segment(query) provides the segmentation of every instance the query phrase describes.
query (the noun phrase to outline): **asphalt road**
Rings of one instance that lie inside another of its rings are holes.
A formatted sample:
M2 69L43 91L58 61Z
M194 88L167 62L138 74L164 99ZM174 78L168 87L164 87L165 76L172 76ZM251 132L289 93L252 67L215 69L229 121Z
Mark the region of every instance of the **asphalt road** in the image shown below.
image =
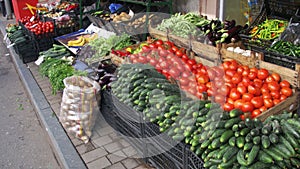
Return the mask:
M16 71L8 51L4 43L2 34L0 32L0 110L0 169L40 169L38 168L46 169L57 169L61 168L59 165L51 148L46 131L41 125L32 106L20 79Z

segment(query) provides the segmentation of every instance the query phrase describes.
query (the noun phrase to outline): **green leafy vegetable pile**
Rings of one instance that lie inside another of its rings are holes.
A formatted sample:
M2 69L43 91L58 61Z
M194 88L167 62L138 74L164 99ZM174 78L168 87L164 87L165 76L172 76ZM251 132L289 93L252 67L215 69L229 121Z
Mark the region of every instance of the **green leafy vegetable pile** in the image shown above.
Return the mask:
M69 61L60 59L52 58L47 58L40 66L39 70L42 76L45 76L49 78L50 83L52 87L52 94L56 94L58 90L63 90L65 86L64 85L63 80L67 77L69 77L75 75L82 76L86 76L87 74L86 72L82 71L78 71L73 68L72 65L69 64Z

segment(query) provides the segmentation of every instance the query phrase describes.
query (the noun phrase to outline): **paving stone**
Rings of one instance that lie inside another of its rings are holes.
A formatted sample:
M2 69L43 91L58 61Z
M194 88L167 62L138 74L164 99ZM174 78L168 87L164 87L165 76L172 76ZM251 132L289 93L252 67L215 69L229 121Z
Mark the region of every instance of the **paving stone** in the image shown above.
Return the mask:
M112 143L112 139L107 135L105 136L103 136L98 138L94 140L92 140L92 141L95 145L100 147L101 146L111 143Z
M114 132L108 135L114 140L118 140L121 139L121 136L116 134L116 132Z
M83 144L85 143L77 138L75 138L71 139L71 140L74 146L78 146L82 144Z
M121 164L123 163L117 163L115 164L114 164L104 169L127 169Z
M107 158L105 157L101 157L103 158L98 159L87 164L88 168L91 169L99 169L107 167L111 165L111 164Z
M82 154L86 153L95 149L95 146L91 143L90 142L86 144L83 144L76 146L77 152L78 150L79 154Z
M137 167L133 169L155 169L152 167L148 166L144 164L142 164Z
M127 169L132 169L140 165L140 164L141 163L136 160L131 158L128 158L124 160L123 159L122 163L126 168Z
M110 161L113 165L114 164L125 159L126 157L126 155L120 150L118 151L117 151L113 153L106 156Z
M124 149L123 150L124 153L129 157L137 156L136 155L137 153L135 149L131 146L128 147Z
M90 139L93 140L95 140L99 138L100 136L97 132L96 133L94 129L92 132L92 135Z
M106 156L108 153L102 148L98 148L94 150L93 150L82 155L82 157L86 164L87 163L88 163L93 161L99 158Z
M104 147L109 153L113 153L114 152L122 149L123 147L120 143L116 142L111 143L104 146Z
M104 136L110 134L114 132L113 128L109 126L103 128L101 128L97 130L97 132L100 136Z
M125 147L131 146L130 145L126 140L122 139L120 139L119 142Z

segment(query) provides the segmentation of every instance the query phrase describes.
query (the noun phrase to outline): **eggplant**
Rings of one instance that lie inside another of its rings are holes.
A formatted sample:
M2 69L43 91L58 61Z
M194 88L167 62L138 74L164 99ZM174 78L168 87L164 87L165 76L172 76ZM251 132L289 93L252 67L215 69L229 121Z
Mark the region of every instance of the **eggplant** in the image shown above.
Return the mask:
M115 76L111 76L113 77L110 77L109 81L110 79L110 82L118 80L117 79L117 77Z
M108 73L106 74L102 77L100 78L99 83L101 86L102 86L109 83L110 82L110 78L116 76L113 74Z
M229 29L227 33L228 33L228 37L226 38L231 39L232 36L233 38L233 36L238 34L243 28L243 26L239 25L235 26L233 28Z
M91 76L91 80L92 79L97 82L99 82L100 78L100 77L97 73L95 76Z
M97 74L99 77L103 77L106 73L107 72L103 69L97 69L95 70Z

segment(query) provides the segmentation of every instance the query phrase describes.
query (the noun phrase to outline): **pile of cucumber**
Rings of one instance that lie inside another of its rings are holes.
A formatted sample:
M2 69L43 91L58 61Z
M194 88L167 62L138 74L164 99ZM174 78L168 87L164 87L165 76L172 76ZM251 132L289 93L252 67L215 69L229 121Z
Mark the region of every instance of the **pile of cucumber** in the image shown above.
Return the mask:
M203 160L205 168L216 169L258 169L269 168L273 169L288 168L300 168L300 120L296 114L286 113L269 117L263 122L257 119L246 118L243 122L240 117L243 113L241 110L235 109L229 112L225 112L219 104L209 102L209 101L191 99L182 94L177 85L171 83L162 75L156 71L153 66L141 64L126 64L121 66L117 69L118 79L112 85L112 92L122 102L143 114L144 120L158 124L160 128L160 132L166 132L173 140L185 142L193 152Z
M46 58L56 58L60 59L61 58L70 56L72 54L66 49L67 48L62 45L53 44L53 47L45 51L43 51L39 52L39 56L41 57L42 56Z

